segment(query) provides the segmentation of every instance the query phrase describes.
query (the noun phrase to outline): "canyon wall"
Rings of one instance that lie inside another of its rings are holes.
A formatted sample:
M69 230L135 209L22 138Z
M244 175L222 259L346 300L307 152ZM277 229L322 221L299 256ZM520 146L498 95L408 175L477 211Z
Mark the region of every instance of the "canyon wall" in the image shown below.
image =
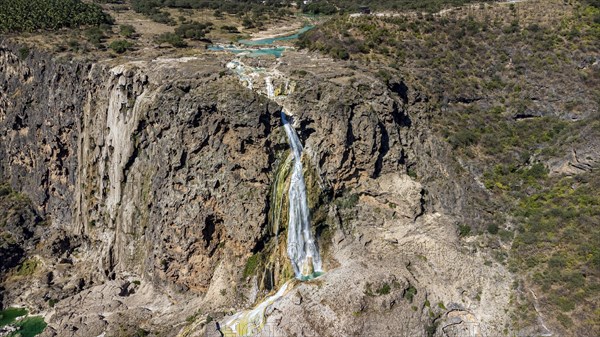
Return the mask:
M40 259L40 269L26 279L12 273L4 274L2 305L22 304L44 314L51 324L45 336L88 336L129 326L166 335L203 335L212 314L251 306L268 291L249 268L252 256L265 256L275 234L269 227L270 199L277 170L288 148L279 113L282 107L262 95L260 83L252 90L243 86L233 72L225 68L228 56L206 53L192 57L139 60L116 59L93 63L59 59L35 50L19 58L18 46L4 41L0 50L0 177L27 199L37 219L27 226L38 226L21 258ZM477 219L481 216L472 204L483 189L453 164L447 144L433 136L428 124L431 111L426 98L398 78L383 82L367 69L302 54L294 54L276 66L281 77L273 84L283 87L283 78L295 87L281 103L291 115L306 152L309 188L322 191L309 195L326 273L318 281L300 284L277 306L290 315L270 315L279 322L277 329L282 335L330 335L339 330L348 335L373 333L394 334L399 316L404 321L402 331L408 336L425 335L427 329L458 336L470 321L491 324L490 331L500 331L506 323L509 276L504 268L484 266L483 257L461 248L454 225L465 217ZM429 308L432 301L448 304L447 310ZM447 286L462 292L446 292ZM319 325L315 317L326 317Z

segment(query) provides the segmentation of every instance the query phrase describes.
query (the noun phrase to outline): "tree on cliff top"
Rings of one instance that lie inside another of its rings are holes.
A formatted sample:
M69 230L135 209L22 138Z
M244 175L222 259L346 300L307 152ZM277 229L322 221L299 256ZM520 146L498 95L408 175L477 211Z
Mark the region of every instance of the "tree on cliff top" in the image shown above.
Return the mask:
M21 32L25 31L29 32L39 30L54 30L62 28L73 28L81 26L97 26L103 24L112 24L112 19L108 14L104 13L99 5L83 3L81 0L13 0L9 1L0 1L0 32Z

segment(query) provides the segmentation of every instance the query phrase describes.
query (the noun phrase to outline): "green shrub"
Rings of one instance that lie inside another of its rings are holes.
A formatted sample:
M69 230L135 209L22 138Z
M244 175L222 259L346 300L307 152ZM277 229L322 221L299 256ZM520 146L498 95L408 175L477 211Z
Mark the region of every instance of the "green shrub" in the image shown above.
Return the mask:
M412 303L414 297L417 293L417 290L414 286L410 285L405 291L403 295L403 297Z
M84 31L84 34L88 41L96 46L99 46L106 38L105 32L99 27L90 27Z
M171 44L174 47L178 48L182 48L187 46L187 44L182 38L182 37L174 33L163 33L156 38L156 42L160 44L165 43Z
M29 56L30 50L27 46L26 46L19 48L18 53L19 59L24 60Z
M210 31L213 24L211 23L201 23L193 21L189 23L184 23L175 29L175 33L183 38L187 38L197 40L204 38L206 34Z
M132 38L135 36L136 32L135 28L131 25L120 25L120 29L119 34L122 36L126 38Z
M427 337L431 337L435 336L436 332L438 327L439 321L434 321L432 324L427 326L425 330L426 330Z
M563 313L559 313L557 316L557 320L566 328L569 328L573 326L573 322L571 318Z
M133 44L126 40L116 40L110 43L109 47L110 49L119 54L121 54L125 52L133 47Z
M254 274L258 266L262 263L263 257L262 253L259 252L249 257L247 261L243 272L243 277L247 277Z
M464 237L468 236L471 232L471 228L469 225L465 225L461 224L459 226L459 235L460 237Z
M561 311L566 312L572 311L575 307L575 303L572 298L568 298L564 296L560 296L553 299L554 303L559 307Z
M334 202L337 206L343 209L351 209L355 207L358 203L359 199L359 195L355 193L336 199Z
M498 234L499 228L497 224L493 223L487 226L487 231L491 234Z
M20 276L28 276L33 274L36 270L39 265L39 261L38 260L34 258L30 258L30 259L25 260L22 264L17 267L16 274Z
M479 138L478 134L471 130L461 130L456 133L450 136L448 140L451 145L455 148L463 148L476 143Z
M240 33L236 26L232 26L225 25L221 27L221 31L228 33L236 33L234 34Z
M391 289L390 285L388 283L384 283L381 287L376 290L376 293L380 295L385 295L390 293Z

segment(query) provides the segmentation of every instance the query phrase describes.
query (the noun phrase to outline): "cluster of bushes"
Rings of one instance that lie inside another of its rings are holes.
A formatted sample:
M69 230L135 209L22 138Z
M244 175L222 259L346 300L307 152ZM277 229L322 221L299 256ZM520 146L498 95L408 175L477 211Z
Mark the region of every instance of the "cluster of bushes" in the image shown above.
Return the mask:
M200 40L204 38L207 33L212 29L213 25L211 22L207 23L202 23L193 21L186 23L182 24L175 29L175 34L179 35L180 37L185 38L196 40Z
M8 1L0 1L0 32L30 32L38 30L56 30L64 27L71 28L83 26L98 26L102 24L112 24L112 18L102 11L100 7L94 4L85 3L79 0L12 0Z
M495 257L500 263L505 261L529 288L535 291L544 311L558 320L571 335L581 335L577 329L598 317L591 305L600 294L600 251L595 243L600 241L600 221L600 201L597 193L600 176L597 171L563 179L550 175L544 163L557 156L564 156L578 139L597 137L600 123L589 119L576 122L550 116L548 110L573 113L590 111L599 94L600 74L589 67L579 66L600 53L600 11L597 0L589 0L586 6L574 6L559 2L549 4L548 13L533 20L536 9L533 5L524 13L527 3L489 7L483 6L444 15L420 14L413 16L384 17L366 16L355 18L339 16L304 34L298 42L300 47L323 52L340 59L348 57L362 63L384 65L393 72L408 67L429 98L428 106L438 113L432 120L433 128L446 139L463 165L483 174L481 179L499 210L487 224L488 240L514 243L509 251L498 251ZM533 324L537 316L533 308L523 309L524 325ZM475 227L464 224L457 228L460 236L468 236ZM580 131L594 123L597 127L595 132ZM564 103L548 103L557 99Z
M436 12L444 8L452 6L460 6L474 2L489 2L493 0L475 1L477 0L422 0L418 1L410 0L318 0L302 6L303 11L315 14L323 14L327 15L334 14L338 12L347 13L359 12L363 6L375 11L400 11L415 10L427 12Z
M280 16L292 15L287 7L290 3L284 3L274 0L258 0L236 1L204 0L132 0L132 8L137 12L142 13L149 17L153 20L162 23L174 25L175 21L171 18L170 14L160 9L167 8L192 9L208 9L215 10L215 17L222 17L223 13L227 13L239 15L244 15L249 18L264 18L265 15L276 16ZM261 20L253 20L255 26ZM253 14L250 17L249 13Z
M161 44L166 43L172 45L173 47L180 48L186 47L188 45L185 39L198 40L204 39L206 34L213 28L213 24L209 22L210 23L203 23L192 21L183 24L176 28L174 33L164 33L156 37L155 42Z
M259 8L266 10L273 8L280 8L288 6L290 4L281 1L273 0L256 0L234 1L208 0L133 0L132 4L135 10L141 12L149 10L151 8L162 8L166 7L171 8L198 9L211 9L234 14L238 13L242 13Z
M166 43L172 45L173 47L180 48L187 47L187 42L179 35L175 33L164 33L159 35L158 35L155 40L156 43L161 44Z
M162 6L162 1L158 0L131 0L131 6L136 12L141 13L147 16L152 20L156 22L170 25L174 25L177 23L175 21L168 12L161 11L160 9Z
M132 48L134 44L126 40L116 40L110 43L109 47L110 49L119 54L123 53Z
M233 26L231 26L225 25L221 27L221 31L225 32L226 33L231 33L235 34L240 33L237 27Z
M600 248L597 244L600 240L600 231L597 226L600 216L600 197L597 192L600 187L600 174L596 171L591 173L568 178L558 178L540 191L522 199L517 208L516 213L521 224L518 234L513 244L513 252L510 265L513 271L520 272L526 269L532 275L532 279L541 289L543 293L542 297L560 316L559 322L566 328L571 328L574 324L572 317L582 320L594 320L594 310L592 304L600 295Z

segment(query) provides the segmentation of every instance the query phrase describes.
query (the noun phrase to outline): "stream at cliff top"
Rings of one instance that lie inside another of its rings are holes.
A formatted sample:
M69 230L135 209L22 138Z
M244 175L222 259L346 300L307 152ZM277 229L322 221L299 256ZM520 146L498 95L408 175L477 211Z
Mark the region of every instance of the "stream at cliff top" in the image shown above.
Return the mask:
M310 212L303 172L302 160L303 147L297 134L283 108L280 113L282 122L291 151L290 155L293 161L293 165L288 192L289 206L287 240L287 254L293 268L296 280L292 279L285 282L275 294L268 297L252 309L239 312L228 318L221 326L221 335L231 337L254 336L265 333L263 330L266 323L266 310L288 292L296 282L313 279L323 274L320 254L311 231L310 218ZM240 63L232 62L227 67L235 70L242 81L247 81L248 77ZM267 94L270 99L275 99L275 92L271 78L267 75L265 82Z
M232 44L226 45L213 45L208 47L207 49L213 51L226 51L241 55L245 55L251 57L257 57L267 55L272 55L278 58L282 56L283 52L290 47L279 46L256 48L251 47L264 46L268 46L279 41L288 41L296 39L305 32L315 27L310 25L304 27L296 32L295 34L285 36L268 38L256 40L239 40L237 45ZM245 48L239 45L245 45L250 48Z
M299 30L295 34L291 35L276 37L254 40L239 40L238 42L249 46L270 45L276 42L281 41L287 41L291 40L296 39L302 34L314 28L315 27L311 25L309 25L304 27Z

